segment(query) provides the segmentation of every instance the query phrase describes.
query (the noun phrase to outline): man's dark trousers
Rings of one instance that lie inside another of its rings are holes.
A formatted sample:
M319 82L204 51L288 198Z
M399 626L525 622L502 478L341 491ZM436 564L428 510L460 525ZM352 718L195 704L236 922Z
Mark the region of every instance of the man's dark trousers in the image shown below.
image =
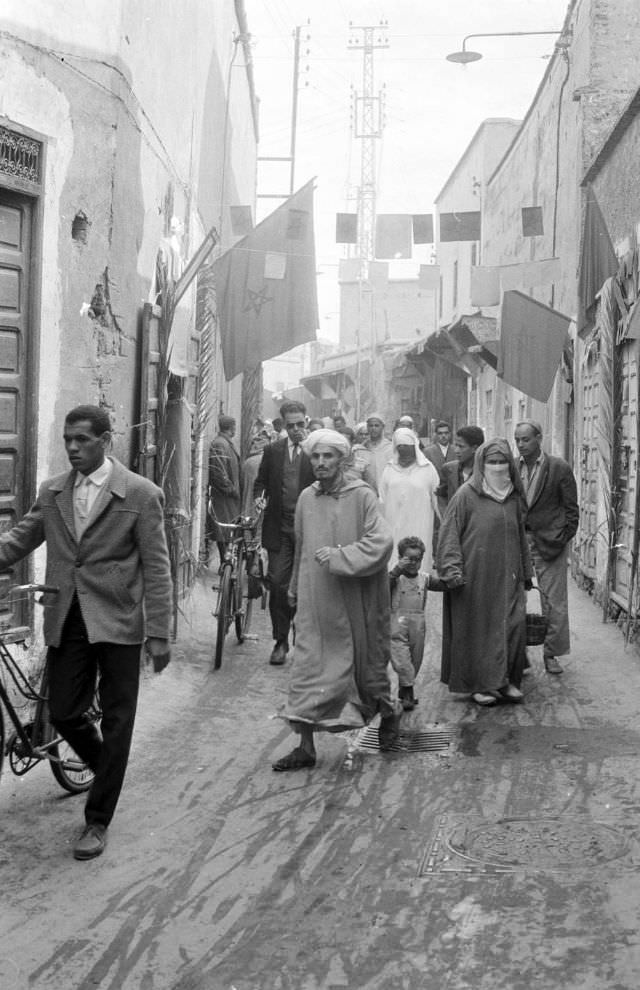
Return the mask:
M49 704L52 723L83 761L87 763L96 775L89 792L85 808L85 818L88 824L109 825L115 810L126 772L136 711L139 682L141 645L123 645L108 643L89 643L78 601L74 596L63 630L60 647L49 647ZM101 732L84 717L92 703L98 671L100 673L99 698L102 713Z
M269 606L272 624L273 640L288 643L289 634L293 613L287 597L287 593L293 566L295 547L295 540L293 528L288 528L280 530L280 548L276 551L268 550L268 566Z

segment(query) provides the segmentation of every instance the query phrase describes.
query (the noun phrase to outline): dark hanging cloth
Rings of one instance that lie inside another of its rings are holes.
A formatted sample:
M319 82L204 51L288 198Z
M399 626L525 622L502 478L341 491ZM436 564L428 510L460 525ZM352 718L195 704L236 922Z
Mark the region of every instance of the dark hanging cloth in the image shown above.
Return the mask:
M587 189L586 205L582 238L578 285L578 301L579 305L578 324L578 332L582 334L593 326L597 296L607 278L613 276L618 271L618 263L605 221L596 198L593 188L589 185Z

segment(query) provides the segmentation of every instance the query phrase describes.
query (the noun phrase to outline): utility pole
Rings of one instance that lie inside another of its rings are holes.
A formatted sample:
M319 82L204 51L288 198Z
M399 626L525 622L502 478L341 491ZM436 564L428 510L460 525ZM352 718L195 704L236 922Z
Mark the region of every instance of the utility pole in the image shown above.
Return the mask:
M382 20L378 26L357 26L350 22L351 34L348 45L349 50L362 50L363 58L362 93L354 93L355 109L355 121L354 136L361 141L361 173L358 200L358 251L364 265L363 275L367 275L368 264L374 257L375 220L376 210L376 141L381 138L383 129L383 93L374 93L374 50L389 47L387 32L388 22Z
M294 41L294 51L292 89L292 103L290 141L290 151L288 156L258 156L257 162L289 162L289 193L258 193L256 199L285 199L294 192L296 146L300 65L301 27L297 25L293 33ZM311 23L307 20L307 26ZM307 42L310 34L307 34Z
M358 318L356 332L356 420L361 418L361 361L363 321L368 324L370 337L369 341L371 356L370 368L372 391L375 391L375 309L372 288L368 281L370 264L375 256L376 182L376 142L381 138L383 129L383 92L374 92L374 50L390 47L387 32L389 22L381 20L378 26L350 24L349 49L363 51L362 93L353 92L354 108L354 136L361 141L361 171L358 195L358 246L359 266L358 289ZM363 320L365 310L367 319Z

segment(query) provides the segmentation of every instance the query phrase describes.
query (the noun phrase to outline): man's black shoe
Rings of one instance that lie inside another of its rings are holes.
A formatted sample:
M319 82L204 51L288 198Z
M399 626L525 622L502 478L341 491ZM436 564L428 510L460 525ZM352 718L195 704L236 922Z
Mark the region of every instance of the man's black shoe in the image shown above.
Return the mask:
M276 666L284 665L286 660L288 651L286 642L282 641L278 641L275 645L270 657L269 664Z
M82 860L86 860L94 858L102 854L106 846L106 826L100 824L88 823L74 846L73 854L75 859Z

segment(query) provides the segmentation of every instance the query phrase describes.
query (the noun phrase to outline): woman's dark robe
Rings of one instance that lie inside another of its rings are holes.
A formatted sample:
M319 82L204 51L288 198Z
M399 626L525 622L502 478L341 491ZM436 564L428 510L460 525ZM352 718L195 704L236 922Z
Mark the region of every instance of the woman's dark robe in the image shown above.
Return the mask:
M526 655L526 601L524 581L533 577L519 494L514 491L501 503L473 487L473 483L465 483L453 496L441 525L437 555L437 571L448 586L461 580L465 583L448 591L444 594L441 680L455 693L484 693L497 690L511 683L519 688Z

